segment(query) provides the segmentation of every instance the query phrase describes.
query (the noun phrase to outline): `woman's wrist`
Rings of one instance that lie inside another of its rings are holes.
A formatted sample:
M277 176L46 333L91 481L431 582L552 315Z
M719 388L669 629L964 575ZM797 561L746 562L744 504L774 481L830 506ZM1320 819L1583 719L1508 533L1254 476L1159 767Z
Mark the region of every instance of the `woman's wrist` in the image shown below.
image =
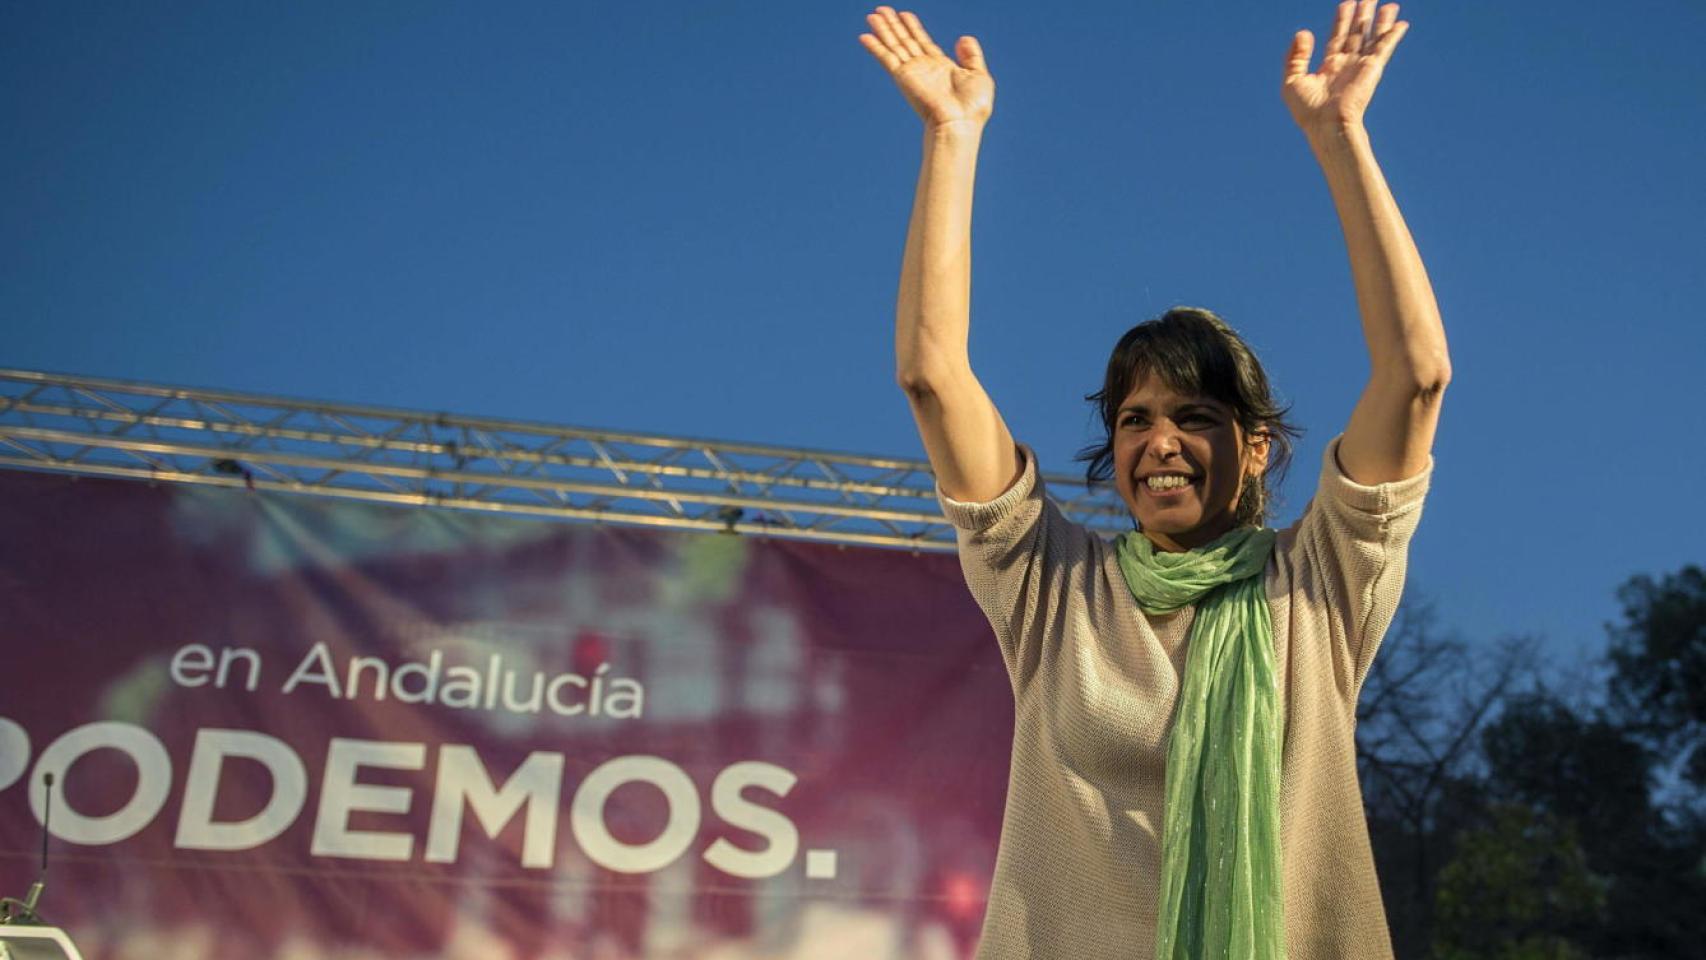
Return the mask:
M956 121L938 122L926 121L924 125L926 137L936 143L951 145L974 145L980 142L986 120L957 120Z
M1360 121L1329 121L1304 128L1304 133L1311 148L1318 156L1360 146L1366 146L1369 142L1369 137L1366 129Z

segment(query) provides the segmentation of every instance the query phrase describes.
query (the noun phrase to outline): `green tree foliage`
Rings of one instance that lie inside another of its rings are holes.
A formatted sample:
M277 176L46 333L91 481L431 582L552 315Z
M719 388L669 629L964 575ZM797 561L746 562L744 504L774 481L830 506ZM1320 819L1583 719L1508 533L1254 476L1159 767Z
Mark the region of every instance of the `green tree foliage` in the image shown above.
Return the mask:
M1691 565L1671 576L1631 578L1618 593L1625 616L1611 628L1605 679L1567 684L1568 698L1526 679L1531 673L1521 645L1472 647L1438 634L1423 604L1398 619L1363 693L1358 730L1359 767L1396 950L1404 960L1565 960L1706 957L1706 572Z
M1575 837L1587 869L1602 883L1605 909L1593 924L1555 913L1544 933L1585 946L1593 957L1662 958L1689 956L1706 938L1699 907L1706 895L1698 877L1690 877L1690 857L1685 840L1669 828L1652 800L1655 758L1629 731L1605 718L1572 707L1547 692L1514 697L1501 717L1484 731L1482 745L1489 818L1496 823L1496 811L1512 807L1523 809ZM1476 850L1461 842L1450 869L1467 870ZM1505 892L1506 904L1521 904L1530 892L1513 887ZM1467 934L1442 931L1440 935L1467 938Z
M1697 807L1657 800L1670 771L1688 757L1681 794L1698 796L1701 781L1693 775L1706 730L1706 576L1693 566L1666 578L1633 577L1620 592L1626 619L1611 629L1610 676L1600 705L1570 702L1544 689L1506 698L1502 713L1480 733L1479 807L1464 811L1470 826L1457 833L1452 856L1436 881L1434 956L1444 958L1585 956L1638 960L1706 955L1706 887Z
M1512 698L1501 717L1483 732L1482 752L1488 769L1488 791L1494 798L1544 812L1589 831L1590 850L1596 862L1605 863L1652 837L1659 822L1649 797L1654 757L1624 730L1606 720L1586 717L1550 693L1540 692Z
M1706 787L1706 571L1692 565L1658 580L1643 575L1632 578L1619 592L1626 622L1611 629L1613 642L1609 656L1615 672L1611 683L1612 707L1635 734L1674 760L1686 780L1696 787Z
M1440 960L1588 960L1592 956L1573 937L1592 927L1601 915L1605 900L1603 881L1591 874L1574 829L1553 815L1516 804L1499 804L1491 808L1487 825L1467 831L1458 840L1458 855L1440 872L1434 956Z

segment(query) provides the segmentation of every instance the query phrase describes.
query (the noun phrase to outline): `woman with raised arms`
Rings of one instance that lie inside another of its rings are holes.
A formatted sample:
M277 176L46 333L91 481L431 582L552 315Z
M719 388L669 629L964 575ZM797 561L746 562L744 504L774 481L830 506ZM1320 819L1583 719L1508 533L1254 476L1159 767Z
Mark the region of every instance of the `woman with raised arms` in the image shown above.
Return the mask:
M1135 529L1111 544L1067 520L1044 495L1033 452L1016 442L968 363L970 228L977 149L993 108L995 84L978 41L965 36L947 56L913 14L878 6L860 39L923 120L923 157L900 278L896 318L896 370L934 469L944 510L957 529L966 583L993 625L1015 694L1016 720L1005 820L979 951L980 958L1378 958L1392 955L1356 777L1353 731L1358 692L1401 594L1408 543L1419 519L1442 394L1451 374L1443 328L1421 259L1374 157L1362 119L1384 68L1407 29L1395 4L1341 3L1319 65L1311 72L1312 33L1297 32L1284 61L1282 96L1324 172L1346 240L1372 373L1342 433L1326 446L1317 492L1297 522L1280 531L1264 527L1270 491L1295 437L1255 355L1233 330L1206 309L1175 308L1126 332L1115 345L1096 402L1106 437L1085 452L1091 480L1111 480L1134 517Z

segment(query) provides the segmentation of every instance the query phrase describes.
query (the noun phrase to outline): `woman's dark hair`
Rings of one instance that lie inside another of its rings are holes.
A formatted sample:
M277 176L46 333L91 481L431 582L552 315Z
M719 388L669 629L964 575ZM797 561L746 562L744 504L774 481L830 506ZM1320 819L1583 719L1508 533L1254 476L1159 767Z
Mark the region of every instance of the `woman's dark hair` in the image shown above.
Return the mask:
M1290 409L1277 404L1263 368L1248 344L1216 314L1197 307L1176 307L1127 331L1118 341L1109 360L1102 388L1085 396L1101 416L1103 439L1084 448L1077 458L1088 462L1086 478L1091 485L1112 479L1114 438L1118 411L1134 386L1146 376L1156 375L1178 393L1211 398L1228 406L1247 439L1265 435L1270 445L1267 468L1260 484L1244 484L1235 512L1238 525L1261 524L1266 518L1274 487L1283 479L1292 454L1292 440L1302 433L1285 419Z

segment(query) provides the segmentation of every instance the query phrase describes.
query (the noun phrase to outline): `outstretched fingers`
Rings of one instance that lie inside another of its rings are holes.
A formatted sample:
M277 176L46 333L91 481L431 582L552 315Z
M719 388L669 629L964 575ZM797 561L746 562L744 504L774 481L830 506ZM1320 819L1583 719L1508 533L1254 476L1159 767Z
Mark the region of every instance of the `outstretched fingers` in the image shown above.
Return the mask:
M915 14L909 11L897 12L887 5L878 7L865 18L872 32L859 36L860 43L892 73L913 59L928 57L949 58L933 39ZM956 46L957 63L962 68L987 74L988 69L982 47L974 37L961 36Z
M1376 0L1361 0L1356 5L1355 17L1346 40L1345 52L1352 54L1366 53L1373 48L1373 25L1375 20Z
M936 45L915 14L908 12L897 13L893 7L879 6L865 18L872 32L860 35L860 41L891 73L913 59L929 57L945 57L943 51Z
M1393 28L1398 16L1399 8L1398 3L1388 3L1380 7L1378 19L1374 28L1374 36L1377 43Z
M1397 45L1409 28L1409 22L1399 21L1392 25L1382 33L1373 52L1382 65L1389 60Z
M907 11L899 14L901 24L907 31L912 39L920 48L923 53L936 56L943 56L942 51L931 38L916 15L911 12Z
M880 39L872 34L867 33L859 36L860 43L891 73L901 66L902 61L885 46Z
M1347 51L1346 45L1350 38L1352 17L1356 7L1355 0L1345 0L1337 7L1330 35L1324 49L1326 56Z
M872 33L860 35L860 42L892 72L915 55L901 40L894 29L896 20L892 19L892 10L880 6L876 12L867 15L866 19ZM884 10L888 10L889 16L884 15Z
M1336 55L1388 57L1407 29L1409 24L1398 21L1399 5L1395 3L1379 5L1377 0L1346 0L1338 5L1330 36L1324 46L1324 56L1331 57ZM1288 77L1292 75L1288 57Z
M924 56L924 49L911 35L910 31L892 7L880 6L875 10L887 31L885 39L891 41L907 58Z

